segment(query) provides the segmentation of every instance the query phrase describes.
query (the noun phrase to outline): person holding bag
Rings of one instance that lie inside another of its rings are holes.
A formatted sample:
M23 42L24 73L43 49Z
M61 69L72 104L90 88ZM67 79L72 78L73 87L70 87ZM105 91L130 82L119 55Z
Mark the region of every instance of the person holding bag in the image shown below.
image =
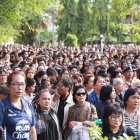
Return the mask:
M87 98L88 94L84 86L85 85L78 85L74 87L73 92L73 100L75 103L76 104L69 108L68 118L66 124L66 126L64 134L64 140L89 140L89 136L88 131L86 126L91 126L93 125L93 121L97 119L97 114L95 106L87 102Z
M5 129L6 127L5 133L6 131L5 138L7 140L37 140L36 137L35 123L35 119L32 107L32 105L28 102L22 98L23 95L25 91L25 77L23 72L19 71L18 71L10 74L7 79L7 87L9 91L9 95L3 100L0 101L0 123L1 129L5 121ZM4 120L4 116L6 116L5 118Z

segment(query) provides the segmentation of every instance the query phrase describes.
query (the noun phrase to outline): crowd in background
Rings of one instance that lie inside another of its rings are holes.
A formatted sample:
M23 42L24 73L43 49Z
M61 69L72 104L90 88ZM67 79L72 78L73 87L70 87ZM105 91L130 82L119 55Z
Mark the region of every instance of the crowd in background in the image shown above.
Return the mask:
M15 139L20 140L24 139L31 140L85 140L90 140L88 132L85 126L92 126L94 121L98 119L102 119L102 126L103 136L107 136L111 140L115 137L122 136L124 132L129 136L134 136L136 140L140 140L140 124L139 120L140 116L139 108L140 98L140 46L131 44L127 45L120 44L114 45L105 45L102 52L100 45L88 45L77 47L77 48L61 46L55 47L34 47L27 45L27 46L15 44L16 45L4 45L0 47L0 113L0 126L3 126L3 122L6 110L5 105L8 109L7 118L5 123L7 130L7 140L13 140Z

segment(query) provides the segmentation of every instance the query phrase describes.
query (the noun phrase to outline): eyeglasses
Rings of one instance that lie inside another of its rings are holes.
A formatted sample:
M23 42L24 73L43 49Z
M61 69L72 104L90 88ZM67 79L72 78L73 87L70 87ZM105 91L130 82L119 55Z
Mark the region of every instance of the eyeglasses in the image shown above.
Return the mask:
M109 119L113 120L111 121L122 120L122 116L118 115L120 116L110 116Z
M84 96L87 94L84 92L81 93L76 93L77 96L82 96L80 95Z
M25 87L25 83L15 83L11 84L12 86L17 87Z

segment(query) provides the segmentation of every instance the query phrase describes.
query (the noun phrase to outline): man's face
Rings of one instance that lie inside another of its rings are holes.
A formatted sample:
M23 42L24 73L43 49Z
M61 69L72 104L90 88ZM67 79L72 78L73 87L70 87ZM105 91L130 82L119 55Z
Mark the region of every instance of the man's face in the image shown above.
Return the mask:
M43 60L38 62L40 63L37 65L41 66L45 66L45 62Z
M10 66L9 65L9 60L5 60L4 65L6 67Z
M31 63L33 59L34 58L30 56L30 57L27 58L27 62L30 63Z
M75 69L74 67L73 70L72 68L70 72L72 76L73 75L77 72L77 71L76 67Z
M133 77L133 71L132 70L128 70L124 72L124 75L125 79L129 79Z
M96 67L100 65L102 63L98 60L97 59L94 63L95 68Z

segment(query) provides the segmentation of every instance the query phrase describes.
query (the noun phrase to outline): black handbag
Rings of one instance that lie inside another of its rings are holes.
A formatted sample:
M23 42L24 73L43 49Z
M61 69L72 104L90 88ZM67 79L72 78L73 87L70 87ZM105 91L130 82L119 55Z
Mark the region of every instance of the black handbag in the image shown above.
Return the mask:
M5 109L3 121L2 126L2 130L0 131L2 131L0 140L6 140L6 128L5 123L6 125L6 120L8 113L8 108L6 104L2 101L4 103Z

